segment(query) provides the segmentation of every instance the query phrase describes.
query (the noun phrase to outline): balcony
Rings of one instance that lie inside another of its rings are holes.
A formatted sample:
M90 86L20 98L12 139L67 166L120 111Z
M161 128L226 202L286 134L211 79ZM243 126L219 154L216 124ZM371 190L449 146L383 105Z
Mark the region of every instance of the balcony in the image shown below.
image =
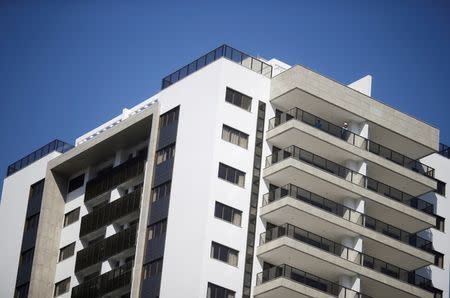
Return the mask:
M97 243L87 247L77 253L75 268L75 272L79 272L96 264L107 260L110 258L119 254L124 254L129 251L134 250L135 246L136 238L136 226L130 226L129 228L104 239Z
M88 234L108 225L121 220L126 221L130 221L130 217L138 214L140 203L142 188L138 188L138 189L106 205L100 208L96 209L90 213L84 216L81 220L80 233L80 237L84 237Z
M316 297L320 296L331 297L369 298L370 296L365 295L332 282L288 265L283 264L283 265L273 267L265 270L257 274L257 278L255 292L255 297L261 298L280 297L292 298L305 296L310 297ZM270 284L271 282L285 279L292 282L282 282L282 286L277 283ZM303 285L300 287L296 285L296 284Z
M291 146L278 151L266 158L266 168L283 160L291 158L307 163L346 180L361 187L366 188L377 193L428 214L434 215L434 205L421 199L408 194L398 189L375 180L324 158L315 154L294 146Z
M143 173L145 165L146 159L146 155L138 155L115 167L102 173L102 174L87 182L86 187L85 198L85 202L89 202L100 195L111 190L116 187L137 176Z
M429 292L426 296L435 297L435 294L439 294L440 290L433 287L431 280L425 278L417 274L413 271L409 271L366 254L357 251L353 249L290 224L283 224L283 225L270 229L260 235L260 247L258 250L258 256L271 263L283 263L286 259L295 260L309 267L313 270L314 266L319 267L321 271L325 272L334 278L343 274L353 276L355 273L361 275L363 282L372 283L376 283L367 287L381 291L386 290L387 288L405 291L405 283ZM263 246L282 238L286 238L294 240L294 246L286 242L280 243L262 250ZM397 283L373 273L373 271L402 282L403 283ZM302 246L294 249L295 243L302 243ZM319 253L321 250L328 254ZM371 291L367 294L375 295ZM323 270L325 265L328 270ZM298 251L298 253L292 252L292 250ZM363 270L360 268L365 268L370 270ZM390 295L395 296L394 291ZM319 250L312 249L312 247ZM433 296L428 295L432 293Z
M112 270L106 273L91 279L73 288L71 296L73 298L95 298L103 296L120 290L131 285L131 282L133 263L131 262Z
M294 119L315 127L331 135L347 142L352 145L387 159L395 163L420 174L434 179L434 170L433 168L384 146L363 137L349 130L345 130L341 127L327 121L307 112L297 108L294 108L282 114L269 120L269 130L270 130L286 122Z
M291 184L289 184L276 189L264 195L263 200L262 207L266 206L283 198L289 197L309 204L335 215L348 221L369 229L380 233L416 248L423 250L430 253L434 253L432 242L421 237L398 228L338 203ZM280 214L280 220L286 217Z

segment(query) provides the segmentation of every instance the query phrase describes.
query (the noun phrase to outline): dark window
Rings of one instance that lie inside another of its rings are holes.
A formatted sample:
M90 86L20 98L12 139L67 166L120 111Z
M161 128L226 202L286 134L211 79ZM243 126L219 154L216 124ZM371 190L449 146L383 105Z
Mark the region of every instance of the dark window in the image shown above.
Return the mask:
M29 283L27 283L20 286L16 287L15 291L14 298L27 298L28 294Z
M233 266L237 266L238 262L238 251L223 245L216 242L212 242L211 249L211 257L218 260L225 262Z
M29 200L37 197L42 196L43 192L43 191L45 180L43 179L39 181L30 186Z
M34 248L32 248L30 249L25 251L21 253L19 262L19 266L25 265L26 264L30 264L32 262L34 254Z
M63 280L55 284L55 288L54 295L55 297L65 293L69 291L70 289L70 282L71 278L70 277L68 278Z
M25 226L24 228L25 232L35 229L38 225L39 218L39 214L35 214L35 215L28 217L25 222Z
M152 191L152 202L154 202L162 198L165 198L170 196L171 187L171 183L170 181L153 188Z
M234 298L235 296L235 292L233 291L214 284L212 283L208 283L207 296L207 298Z
M141 149L137 152L137 156L144 156L146 157L148 153L148 148L147 146Z
M160 122L159 124L160 128L170 125L170 124L175 122L178 121L178 117L179 109L177 108L174 109L160 116Z
M67 192L69 193L83 186L84 185L84 181L85 175L84 173L70 180L68 186L68 190Z
M251 111L251 104L252 98L230 88L226 88L226 101L232 104L242 108L248 111Z
M218 176L221 178L238 185L242 187L244 187L245 181L245 173L222 163L219 163L219 171Z
M215 217L222 219L231 223L235 225L239 226L241 225L242 211L223 204L219 202L215 202Z
M161 258L156 260L155 260L148 263L143 266L143 278L146 279L150 277L155 276L161 273L162 271L163 259Z
M160 237L166 233L167 219L164 219L149 226L148 229L148 240L149 240Z
M441 195L444 196L446 196L446 183L445 183L441 181L437 180L437 188L436 192Z
M59 262L64 260L74 255L75 247L75 242L72 243L60 249L59 260L58 260Z
M175 143L173 143L161 149L156 152L156 165L158 165L165 161L174 157L175 151Z
M247 149L248 145L248 134L246 134L240 131L230 127L226 125L223 125L222 135L222 139L231 143L239 146L243 148Z
M64 220L64 224L63 227L67 226L74 222L76 222L79 218L80 207L76 209L71 211L65 214Z

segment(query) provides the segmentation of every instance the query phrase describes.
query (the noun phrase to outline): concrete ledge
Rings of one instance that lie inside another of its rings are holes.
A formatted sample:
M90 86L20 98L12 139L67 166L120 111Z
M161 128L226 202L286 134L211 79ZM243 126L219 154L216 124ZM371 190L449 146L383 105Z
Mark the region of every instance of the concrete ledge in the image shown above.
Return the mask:
M287 298L308 297L312 297L331 298L336 296L328 294L311 287L309 287L303 284L295 282L283 277L278 278L256 286L254 289L254 297L263 298L275 297L279 298L283 297Z

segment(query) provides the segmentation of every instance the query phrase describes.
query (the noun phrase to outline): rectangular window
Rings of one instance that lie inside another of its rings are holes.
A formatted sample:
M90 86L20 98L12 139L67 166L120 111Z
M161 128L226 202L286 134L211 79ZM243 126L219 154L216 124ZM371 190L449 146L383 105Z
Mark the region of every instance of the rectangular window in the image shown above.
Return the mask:
M59 261L60 262L74 255L75 247L75 242L72 243L60 249L59 258L58 262Z
M15 291L14 298L27 298L28 294L29 283L27 283L20 286L16 287Z
M84 185L84 181L85 175L84 173L70 180L68 185L68 189L67 193L69 193L83 186Z
M171 182L169 181L153 188L152 191L152 202L154 202L160 199L169 197L170 196L171 186Z
M216 218L219 218L238 226L241 226L242 211L223 204L219 202L215 201L215 212L214 214Z
M214 284L212 283L208 283L207 296L207 298L235 298L235 292L233 291Z
M33 215L27 218L25 224L24 231L26 232L35 229L38 225L39 217L39 213L34 215Z
M61 295L69 291L70 289L70 282L71 278L70 277L68 278L63 280L55 284L54 297Z
M167 126L177 121L178 121L178 119L179 109L177 108L174 109L160 116L160 118L159 127L162 128Z
M249 111L251 111L251 104L252 98L239 92L227 87L226 92L226 101L243 109Z
M248 145L248 134L246 134L236 129L230 127L224 124L223 126L222 133L222 139L226 141L239 146L243 148L247 149Z
M19 266L26 265L24 264L29 264L32 262L34 254L34 248L31 248L21 253L19 262Z
M151 239L157 238L165 234L166 232L167 223L167 219L164 219L149 226L148 229L148 240L153 240Z
M222 163L219 163L219 168L218 177L226 180L234 184L236 184L242 187L244 187L245 181L245 173L241 171L229 166Z
M44 185L45 181L45 179L43 179L39 181L30 186L29 200L37 197L42 196L43 192Z
M446 183L443 182L439 180L437 180L437 188L436 192L441 195L445 197L446 195Z
M233 266L237 266L238 262L238 251L223 245L216 242L212 242L211 249L211 258L213 258L227 263Z
M170 159L174 157L175 151L175 143L173 143L161 149L156 152L156 165L158 165L165 161Z
M150 277L155 276L161 273L162 271L163 259L161 258L156 260L155 260L148 263L143 266L143 277L144 279L148 279Z
M74 222L76 222L79 218L80 207L76 209L69 212L65 214L64 220L64 224L63 227L65 227L69 225Z

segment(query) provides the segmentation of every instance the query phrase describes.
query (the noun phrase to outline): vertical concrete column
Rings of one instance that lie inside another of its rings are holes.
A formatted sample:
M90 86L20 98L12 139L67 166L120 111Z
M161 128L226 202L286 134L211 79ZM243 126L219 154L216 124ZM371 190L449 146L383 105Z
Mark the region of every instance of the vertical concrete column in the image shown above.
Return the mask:
M363 242L361 237L345 237L341 240L341 244L347 247L353 249L348 251L344 250L342 257L346 258L350 261L356 263L360 263L362 257L360 253L362 250ZM361 284L360 278L357 276L353 276L343 275L339 277L339 284L344 287L352 290L356 292L360 292ZM339 294L339 297L353 297L352 295L353 293L346 292L346 290L342 289Z
M363 138L359 138L355 136L354 144L353 145L357 147L365 149L366 148L365 139L368 139L369 133L369 124L366 122L359 122L351 121L349 124L349 130L356 134L357 135L361 136Z

